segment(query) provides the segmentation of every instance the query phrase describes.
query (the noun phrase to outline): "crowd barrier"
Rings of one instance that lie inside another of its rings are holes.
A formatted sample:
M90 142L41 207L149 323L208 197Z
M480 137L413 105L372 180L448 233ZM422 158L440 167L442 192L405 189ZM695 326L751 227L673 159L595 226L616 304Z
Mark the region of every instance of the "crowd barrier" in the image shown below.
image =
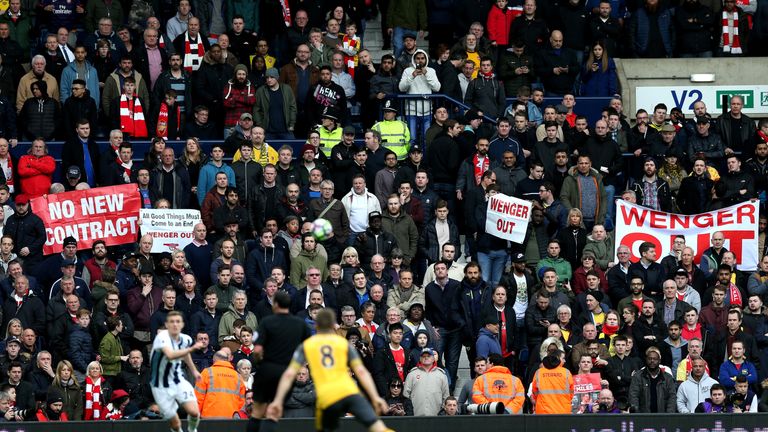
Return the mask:
M555 432L768 432L768 414L700 414L688 415L666 414L630 414L552 416L540 415L522 415L431 417L384 417L387 426L399 432L454 432L471 430L529 432L551 431ZM113 422L69 422L64 429L60 423L0 423L0 432L59 432L63 430L76 430L80 432L168 432L167 421L117 421ZM209 432L245 432L246 422L241 420L203 420L199 430ZM279 422L277 431L282 432L314 431L314 419L284 419ZM343 419L340 425L339 432L361 431L365 429L352 419Z

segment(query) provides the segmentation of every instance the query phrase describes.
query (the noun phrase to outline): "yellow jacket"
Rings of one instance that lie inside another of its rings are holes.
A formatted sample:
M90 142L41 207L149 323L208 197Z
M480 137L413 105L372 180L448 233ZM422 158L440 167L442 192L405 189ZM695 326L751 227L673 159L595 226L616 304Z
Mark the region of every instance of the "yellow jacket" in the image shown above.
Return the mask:
M571 406L574 390L574 381L571 373L561 365L553 369L548 369L543 366L536 371L532 384L532 399L535 405L534 414L572 414Z
M216 360L212 366L201 372L202 378L195 386L195 391L202 418L232 418L232 413L242 408L245 402L246 385L229 361Z

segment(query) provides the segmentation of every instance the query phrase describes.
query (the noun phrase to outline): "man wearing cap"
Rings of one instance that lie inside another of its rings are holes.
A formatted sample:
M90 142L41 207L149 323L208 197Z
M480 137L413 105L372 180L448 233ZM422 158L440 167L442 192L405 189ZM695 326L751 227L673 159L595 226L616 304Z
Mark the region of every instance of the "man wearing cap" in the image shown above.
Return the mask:
M252 130L254 126L253 115L249 112L243 112L240 116L236 125L230 131L228 136L224 141L224 148L227 155L232 155L236 154L240 147L240 143L243 141L251 141L252 134Z
M10 336L5 339L5 349L2 355L0 355L0 383L7 381L9 369L12 362L19 362L22 366L23 370L29 370L30 366L31 357L29 354L21 352L22 342L17 336Z
M326 157L332 157L332 148L341 142L347 142L347 147L352 147L354 143L355 128L351 126L345 126L342 132L339 123L339 113L335 108L329 107L325 107L322 112L321 123L317 130L320 136L319 144L319 148ZM352 135L349 140L343 140L343 135ZM331 158L334 162L339 156L337 154L336 158Z
M368 263L376 255L381 255L386 261L390 257L392 250L398 246L395 236L391 233L383 230L382 215L379 210L374 210L368 214L368 228L362 233L349 236L354 239L354 246L358 251L361 263Z
M498 317L493 314L485 314L483 317L482 326L479 331L478 337L476 341L476 348L477 356L487 358L492 354L501 354L501 346L498 338L499 334L500 326Z
M307 143L302 146L296 165L299 174L300 184L303 190L302 195L307 202L311 199L318 198L320 194L320 182L329 178L328 163L328 159L312 143Z
M435 416L440 411L443 402L450 394L448 381L446 373L443 369L437 366L436 361L437 354L432 348L424 348L421 353L418 365L409 372L405 380L403 395L413 401L415 416Z
M81 172L79 167L75 165L71 165L66 171L65 180L63 184L65 191L75 191L76 187L80 182L81 176Z
M359 149L355 144L355 129L351 126L344 127L343 134L341 129L336 128L336 122L330 119L326 120L322 120L333 124L333 130L328 135L327 141L330 143L334 135L338 135L339 139L333 145L328 162L331 173L330 172L331 179L336 186L334 196L338 199L344 196L351 184L351 178L355 173L365 169L365 160L360 161L363 163L356 163L355 156ZM325 127L318 128L322 141ZM363 150L363 157L368 157ZM321 149L326 155L325 150Z
M15 243L14 252L23 259L25 272L30 273L42 259L43 255L43 246L46 240L45 228L42 220L36 215L31 212L28 195L23 194L18 194L15 199L16 209L15 213L8 218L3 229L3 234L11 237Z
M320 68L319 79L317 83L310 90L308 104L307 108L310 124L317 124L321 123L321 118L326 115L325 107L334 109L336 113L335 120L345 124L347 117L347 98L344 89L338 84L332 81L332 71L331 66L325 65Z
M677 130L675 126L668 123L661 125L658 134L648 137L647 142L647 148L643 148L644 152L653 157L660 163L668 156L674 156L678 158L678 161L683 161L685 149L681 144L680 139L677 135Z
M227 83L224 87L222 100L224 108L224 133L225 139L231 132L231 128L235 127L242 113L251 113L256 102L255 92L257 87L252 84L248 78L248 70L246 66L242 64L238 64L234 69L233 77Z
M393 58L397 57L395 65L396 69L395 71L398 75L401 75L403 70L410 66L413 55L417 49L417 42L416 34L412 32L407 32L398 40L403 50L398 54L396 51Z
M410 145L411 137L408 125L404 122L396 119L398 112L395 104L392 100L388 100L383 104L384 119L373 125L371 129L379 132L384 147L394 152L398 160L404 160L408 151Z
M672 211L671 193L667 182L657 176L656 161L650 157L646 157L643 167L643 176L639 179L632 182L630 189L634 191L637 197L638 204L655 210L668 211ZM664 125L669 127L674 128L672 125Z
M704 157L714 165L719 166L725 154L723 143L719 135L710 130L712 126L711 119L705 115L699 117L695 117L695 133L691 134L688 139L688 155L690 162L694 162L697 157Z
M123 255L122 260L118 266L116 272L115 285L119 290L122 298L128 291L139 283L139 269L138 260L139 256L134 252L129 252Z
M265 131L267 140L277 140L294 139L294 130L297 119L297 101L290 86L279 81L280 74L276 68L269 68L266 72L266 85L259 87L256 91L256 102L254 109L255 123L263 127Z

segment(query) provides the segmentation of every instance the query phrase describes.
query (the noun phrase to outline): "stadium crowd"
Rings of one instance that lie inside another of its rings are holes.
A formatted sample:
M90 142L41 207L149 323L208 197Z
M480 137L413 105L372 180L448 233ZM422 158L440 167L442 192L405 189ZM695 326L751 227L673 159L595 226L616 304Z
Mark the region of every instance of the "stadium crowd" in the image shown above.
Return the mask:
M508 413L635 412L768 412L768 258L764 258L767 217L760 213L759 271L743 272L723 233L715 232L700 259L679 235L669 256L659 257L652 243L641 244L639 262L630 262L627 247L613 248L616 198L657 210L694 214L752 200L765 202L768 183L768 120L755 121L743 113L744 99L733 95L728 112L712 116L703 102L695 102L693 119L662 104L637 110L633 119L623 110L613 57L729 57L768 53L768 4L765 0L683 1L569 0L546 3L477 0L283 1L9 1L0 3L0 298L5 336L0 344L0 421L157 418L149 387L153 372L146 349L172 309L184 313L184 332L207 347L192 356L204 379L196 388L203 416L248 417L249 388L265 354L257 340L260 320L273 313L273 296L282 291L291 297L290 311L309 325L322 307L335 308L340 320L337 331L357 349L393 416L466 414L468 404L502 401ZM45 228L28 201L44 194L135 182L144 208L201 209L192 243L181 250L152 254L153 238L144 234L136 244L111 247L98 240L87 251L72 237L65 238L62 253L44 256ZM496 192L534 202L524 244L512 244L485 232L486 202ZM286 416L312 416L315 393L308 372L302 369L286 403ZM603 389L595 401L583 404L573 394L573 375L599 373ZM365 44L366 23L380 13L386 54L376 64ZM580 95L612 98L593 125L577 110ZM469 107L464 112L419 96L400 102L395 95L442 94ZM472 363L472 379L457 390L459 360L464 349ZM313 236L315 219L327 219L334 229L330 237ZM61 162L49 155L46 142L64 140ZM300 152L269 141L307 139ZM151 139L150 149L142 160L130 143ZM17 159L9 153L21 141L31 141L29 152ZM214 370L227 374L226 385L215 385ZM556 105L543 105L544 96L563 98ZM167 141L185 142L179 155ZM209 408L208 396L225 401Z

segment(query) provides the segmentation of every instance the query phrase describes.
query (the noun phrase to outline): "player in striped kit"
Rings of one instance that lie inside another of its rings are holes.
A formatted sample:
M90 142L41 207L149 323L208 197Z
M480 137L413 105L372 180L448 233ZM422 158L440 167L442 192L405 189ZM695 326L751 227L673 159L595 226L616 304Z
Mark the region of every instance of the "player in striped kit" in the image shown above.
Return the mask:
M181 422L177 414L180 403L188 415L188 432L196 432L200 419L200 415L193 386L185 379L182 369L182 361L197 381L202 378L191 359L191 352L203 348L203 344L199 342L193 344L191 337L181 333L184 325L182 313L176 311L172 311L167 314L165 325L167 329L159 331L153 342L151 357L151 370L150 385L153 396L164 418L169 420L171 432L181 432Z

